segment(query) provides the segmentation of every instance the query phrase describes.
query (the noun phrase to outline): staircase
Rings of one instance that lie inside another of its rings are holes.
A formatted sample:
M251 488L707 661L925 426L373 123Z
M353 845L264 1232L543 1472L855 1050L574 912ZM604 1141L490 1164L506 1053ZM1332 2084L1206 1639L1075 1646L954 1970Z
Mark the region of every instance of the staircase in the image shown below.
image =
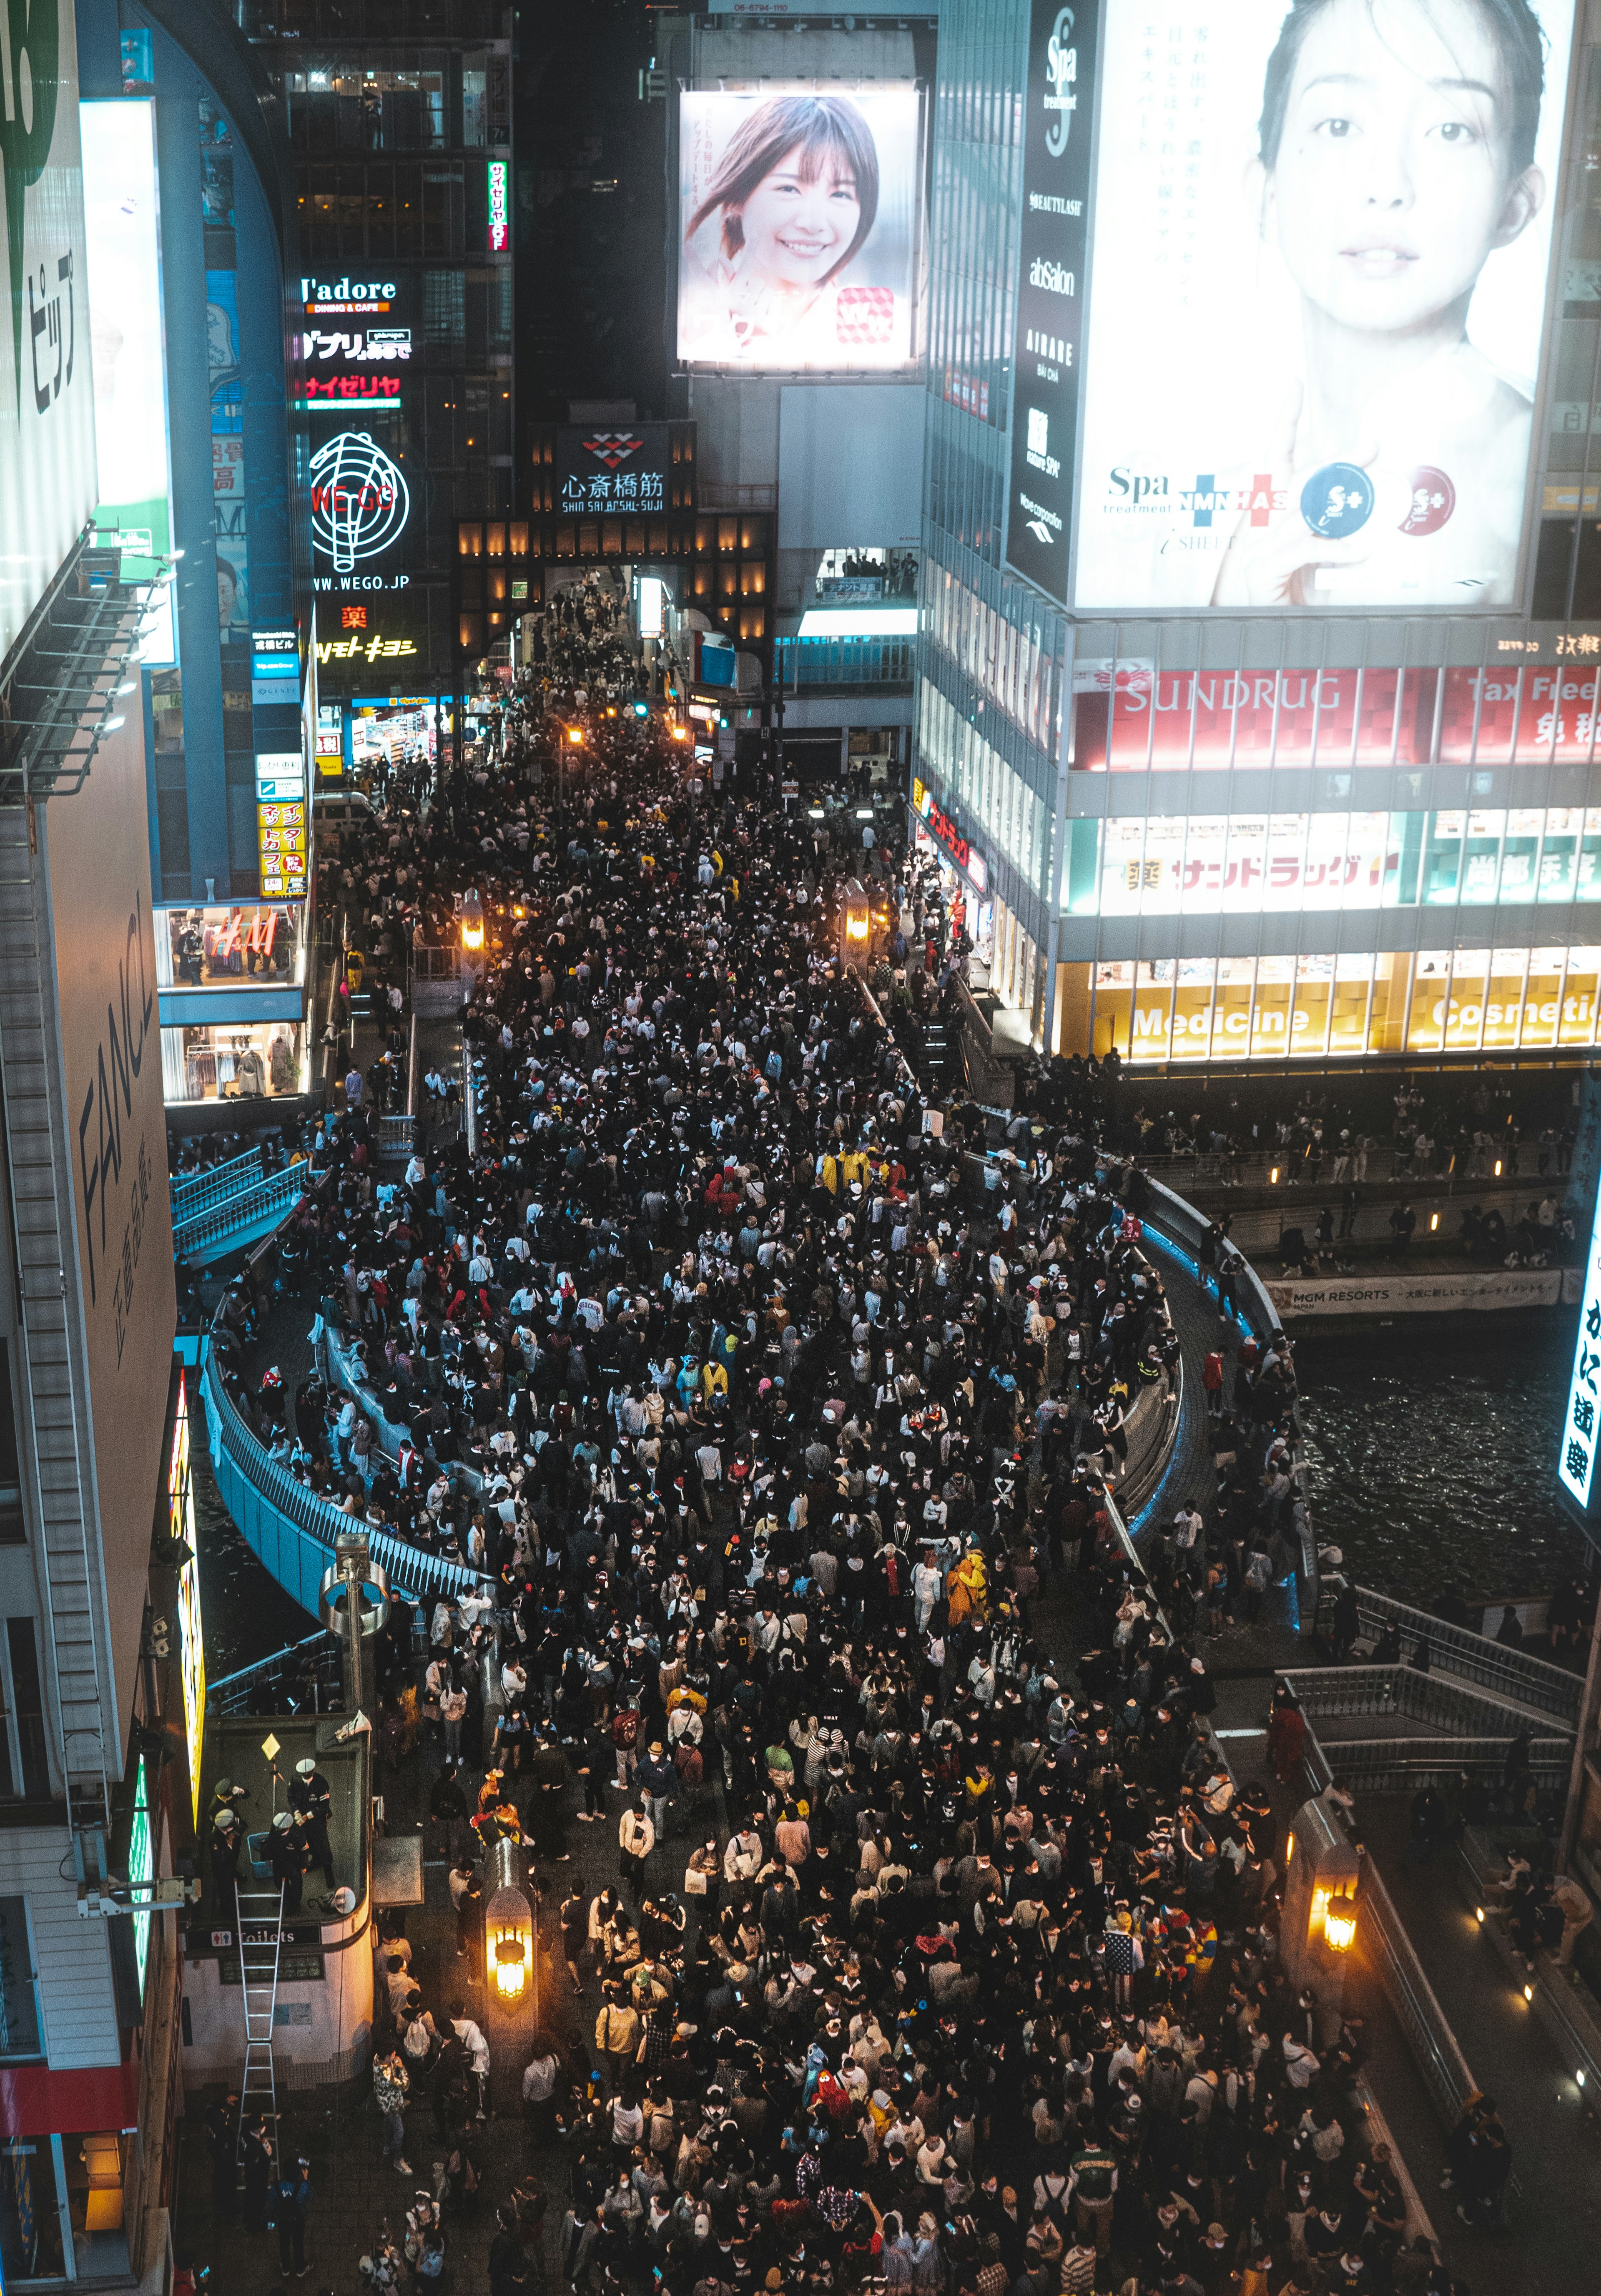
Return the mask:
M258 2115L264 2118L276 2174L280 2165L273 2046L283 1906L283 1886L274 1889L238 1890L236 1908L245 2034L244 2066L240 2087L239 2142L241 2149L246 2126Z

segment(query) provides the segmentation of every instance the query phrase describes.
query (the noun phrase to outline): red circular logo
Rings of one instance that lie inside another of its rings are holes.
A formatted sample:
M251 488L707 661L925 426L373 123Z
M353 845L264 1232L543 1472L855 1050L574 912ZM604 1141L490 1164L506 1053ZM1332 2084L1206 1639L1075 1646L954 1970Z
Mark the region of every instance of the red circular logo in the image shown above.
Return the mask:
M1452 516L1456 502L1454 484L1446 473L1434 466L1421 466L1412 472L1409 484L1410 501L1408 512L1398 528L1402 534L1416 537L1431 535L1440 530Z

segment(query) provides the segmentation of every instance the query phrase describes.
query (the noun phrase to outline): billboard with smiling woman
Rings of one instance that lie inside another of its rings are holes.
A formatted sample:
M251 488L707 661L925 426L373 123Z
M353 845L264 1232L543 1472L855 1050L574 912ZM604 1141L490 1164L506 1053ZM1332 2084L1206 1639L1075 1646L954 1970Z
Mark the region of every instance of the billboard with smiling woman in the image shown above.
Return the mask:
M1504 609L1515 602L1571 50L1573 0L1172 0L1158 17L1116 7L1107 12L1095 198L1075 603L1090 610Z
M920 94L915 82L878 82L821 93L810 86L765 87L760 92L685 90L680 99L678 357L684 365L772 373L894 371L910 366L915 357L917 285L921 239Z

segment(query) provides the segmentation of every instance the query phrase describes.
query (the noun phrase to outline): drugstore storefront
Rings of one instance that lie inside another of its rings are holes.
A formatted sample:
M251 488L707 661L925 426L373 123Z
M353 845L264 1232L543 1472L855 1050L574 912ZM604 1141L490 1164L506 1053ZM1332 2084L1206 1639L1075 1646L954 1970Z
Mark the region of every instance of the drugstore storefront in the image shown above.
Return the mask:
M1062 964L1058 972L1058 1052L1117 1054L1135 1064L1357 1058L1370 1054L1579 1050L1597 1044L1601 947L1484 947L1478 948L1152 959Z

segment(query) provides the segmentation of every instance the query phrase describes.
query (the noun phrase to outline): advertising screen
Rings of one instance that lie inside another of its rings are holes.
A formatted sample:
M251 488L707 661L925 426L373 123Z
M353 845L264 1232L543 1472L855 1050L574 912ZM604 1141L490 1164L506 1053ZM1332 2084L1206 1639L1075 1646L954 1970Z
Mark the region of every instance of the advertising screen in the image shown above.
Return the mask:
M1584 1271L1584 1289L1564 1423L1559 1439L1557 1465L1559 1480L1581 1510L1589 1507L1593 1481L1601 1410L1601 1201L1597 1201Z
M1025 106L1023 200L1014 355L1016 386L1011 442L1007 557L1012 567L1062 604L1066 603L1082 357L1098 0L1063 6L1058 0L1033 0ZM944 395L987 420L987 397L947 381Z
M120 536L124 578L153 580L170 547L165 358L159 256L159 226L152 102L122 99L81 105L88 313L93 347L98 496L95 522L102 537ZM163 646L144 648L143 659L169 663L174 660L170 611L163 616Z
M0 126L10 319L0 354L0 661L93 512L97 488L74 14L69 0L35 0L31 10L14 11L18 53L12 53L9 15L0 11L0 28L7 30Z
M180 1369L168 1475L168 1533L173 1542L184 1544L191 1552L178 1570L177 1604L180 1636L180 1667L192 1815L198 1826L206 1687L204 1638L199 1579L197 1528L191 1476L190 1434L185 1374Z
M1573 0L1174 0L1160 12L1109 9L1100 75L1075 586L1080 610L1503 609L1518 602L1521 541L1571 45Z
M883 81L854 87L770 85L759 92L686 89L680 98L678 357L686 365L781 373L896 370L912 363L921 233L920 98L915 83Z

